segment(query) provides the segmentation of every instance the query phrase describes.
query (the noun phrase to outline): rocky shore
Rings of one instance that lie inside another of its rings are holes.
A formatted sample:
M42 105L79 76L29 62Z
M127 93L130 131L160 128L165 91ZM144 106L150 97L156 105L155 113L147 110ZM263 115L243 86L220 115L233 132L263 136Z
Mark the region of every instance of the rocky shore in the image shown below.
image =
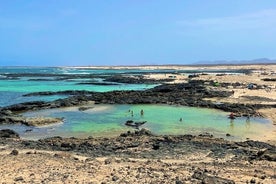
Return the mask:
M255 141L235 142L231 142L215 138L211 135L207 133L196 136L190 135L171 136L169 135L159 136L155 135L144 129L142 130L133 132L126 132L117 137L109 138L97 138L89 137L84 139L53 137L36 141L22 140L10 131L0 131L0 156L1 163L0 176L2 182L17 182L38 183L61 182L78 183L82 182L87 183L197 183L273 183L275 179L276 157L276 147L266 143ZM25 159L25 164L21 165L21 159ZM42 164L41 159L47 161Z
M195 107L201 107L218 109L229 112L234 112L236 116L261 116L261 114L257 112L258 109L265 108L275 108L276 104L256 104L234 103L224 102L226 103L218 103L205 99L216 98L226 98L233 95L233 91L211 88L213 85L212 81L194 80L190 80L186 83L174 84L163 84L152 89L141 91L122 91L100 92L78 91L41 92L26 94L25 96L61 95L70 95L68 98L60 99L50 102L39 101L22 103L0 108L0 123L24 123L26 120L19 113L28 111L75 106L86 105L92 101L96 104L160 104L179 105ZM222 84L226 87L234 84Z
M21 139L18 133L11 130L0 130L0 182L5 183L129 183L173 183L177 184L190 183L260 183L271 184L276 182L276 148L274 144L250 140L242 142L235 142L217 138L208 133L197 135L156 135L145 129L124 133L116 137L87 137L86 139L54 137L34 141ZM36 96L67 95L67 98L55 100L50 102L42 101L36 101L17 104L0 108L0 124L24 124L30 126L38 126L63 121L59 119L50 119L46 117L28 120L20 114L29 111L78 106L80 111L88 109L90 103L101 104L162 104L212 108L235 113L236 116L269 116L275 124L275 111L276 107L275 100L275 76L266 74L274 65L266 67L265 73L249 74L236 76L232 75L225 75L193 74L186 76L176 73L169 75L165 73L136 76L115 75L102 77L103 82L95 82L96 75L69 75L18 74L6 74L7 78L15 80L23 76L30 77L51 77L36 80L68 80L84 78L89 79L86 85L112 85L118 83L132 83L161 84L155 88L143 91L121 91L101 92L79 91L40 92L27 94L24 96ZM253 88L248 90L248 84L252 83ZM174 76L173 80L167 76ZM245 70L250 73L251 69Z

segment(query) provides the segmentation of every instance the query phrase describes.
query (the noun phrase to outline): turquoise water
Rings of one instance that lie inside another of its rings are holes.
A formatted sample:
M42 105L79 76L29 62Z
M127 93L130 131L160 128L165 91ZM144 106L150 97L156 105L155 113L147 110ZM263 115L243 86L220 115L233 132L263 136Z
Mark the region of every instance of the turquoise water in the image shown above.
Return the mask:
M47 74L61 74L69 76L75 74L83 75L88 74L98 74L102 75L115 74L129 73L136 72L141 72L141 70L110 70L88 69L82 69L50 67L0 67L0 107L18 103L39 100L48 101L55 100L59 98L64 98L67 96L60 96L36 97L23 97L22 95L29 93L36 92L50 91L57 92L55 91L74 90L84 90L98 92L104 92L116 90L143 90L155 87L157 84L124 84L118 83L115 85L89 85L77 84L80 82L86 82L92 79L84 78L64 80L55 80L55 77L47 77ZM39 76L35 77L20 77L17 79L12 79L10 80L6 79L5 74L35 74ZM100 82L103 80L100 78L95 78L93 79ZM45 79L42 81L36 81L32 79ZM148 70L144 72L153 72L153 70Z
M61 98L65 98L68 96L64 95L60 95L44 96L25 97L21 96L25 94L24 92L16 92L4 91L0 91L0 107L16 104L24 102L35 101L41 101L39 100L46 101L51 101L56 100Z
M77 81L68 82L62 81L42 81L44 82L39 81L17 80L0 80L0 107L24 102L40 100L49 101L67 97L67 96L63 95L47 96L43 96L25 97L21 95L34 92L50 91L54 92L68 90L83 90L99 92L103 92L117 90L143 90L155 87L157 85L155 84L150 85L146 84L130 84L110 85L106 86L92 85L76 85Z
M49 101L57 99L67 97L65 96L39 97L22 97L23 94L35 92L50 91L79 90L83 90L99 92L103 92L117 90L143 90L155 87L155 84L122 84L118 83L117 85L89 85L77 84L80 82L86 82L90 80L94 80L102 82L102 78L100 78L101 75L122 74L152 73L156 73L163 72L163 73L170 72L187 73L196 72L198 71L182 70L165 69L150 70L128 69L81 69L61 67L0 67L0 107L8 105L30 101L39 100ZM99 75L99 78L82 78L62 80L56 80L53 75L59 74L67 76L76 74L85 76L87 74L94 74ZM4 76L8 74L18 74L31 75L35 74L36 77L21 77L9 80ZM38 82L32 79L43 79ZM227 70L221 72L232 72Z
M98 136L114 136L133 128L123 125L127 120L142 121L148 121L143 127L148 129L157 134L198 134L206 132L212 133L216 136L225 138L225 134L229 132L232 136L227 139L243 140L247 138L255 139L264 138L264 136L272 134L275 129L271 122L264 119L256 118L251 118L249 121L244 118L238 118L231 122L227 117L228 113L220 111L209 109L186 107L181 107L158 105L97 105L93 108L80 113L77 108L70 108L47 110L26 113L25 116L39 116L64 117L65 121L63 123L45 127L28 127L21 125L1 125L0 129L5 128L10 128L20 133L23 138L32 139L37 139L45 137L58 136L70 137L73 136L77 137ZM49 101L67 97L62 95L25 97L21 96L27 93L46 91L83 90L102 92L116 90L143 90L151 88L157 85L134 84L104 85L78 85L77 83L86 81L91 79L83 78L64 80L52 80L55 78L46 74L64 74L68 75L79 74L95 74L108 75L116 73L170 72L175 72L173 70L100 70L61 68L32 68L22 67L14 68L0 67L0 107L30 101L34 101L38 100ZM20 77L19 79L9 80L5 79L5 73L16 74L20 73L31 74L43 74L45 75L34 77ZM34 81L29 79L49 79L46 81ZM145 112L143 116L139 115L142 108ZM102 78L92 79L100 82ZM133 117L129 111L133 111ZM181 71L189 73L192 71ZM181 117L183 121L179 121Z
M124 124L127 120L142 121L148 121L142 127L146 128L156 134L192 134L197 135L201 133L208 132L213 134L218 137L226 138L226 133L230 133L232 136L227 139L240 140L245 140L246 138L257 139L276 130L274 126L267 120L259 118L251 118L249 122L246 118L238 118L231 122L227 117L228 113L216 110L200 108L159 105L95 105L93 108L86 111L78 111L78 108L72 108L56 109L25 113L25 116L34 117L40 116L45 117L49 116L54 117L64 117L65 121L61 124L40 128L35 128L30 132L25 132L26 129L30 129L30 127L16 125L11 127L20 133L23 138L27 138L36 139L44 137L59 136L69 137L73 136L77 137L100 136L114 136L119 134L128 130L133 130L133 128L125 126ZM144 115L139 114L142 108L144 112ZM131 114L129 111L133 111L133 117ZM181 117L183 121L179 121Z
M77 83L81 82L86 80L81 79L69 81L29 81L30 78L23 78L19 80L0 80L0 107L29 101L34 101L38 100L49 101L67 97L68 96L57 96L59 95L51 96L44 96L28 97L24 97L21 95L34 92L53 91L53 92L69 90L84 90L98 92L104 92L116 90L143 90L152 88L158 85L154 84L130 84L108 85L78 85Z
M86 90L91 91L102 92L116 90L141 90L151 88L157 85L139 84L126 84L102 86L96 85L77 85L77 82L81 82L79 81L39 81L17 80L0 80L0 91L19 92L23 92L28 93L32 92L49 91L53 91L74 90Z

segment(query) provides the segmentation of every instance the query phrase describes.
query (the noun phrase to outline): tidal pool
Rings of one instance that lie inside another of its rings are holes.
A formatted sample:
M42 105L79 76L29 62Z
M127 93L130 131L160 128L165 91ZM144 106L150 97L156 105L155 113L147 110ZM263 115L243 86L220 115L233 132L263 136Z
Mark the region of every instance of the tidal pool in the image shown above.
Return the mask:
M167 135L192 134L196 135L207 132L212 134L216 137L220 137L235 140L244 140L248 138L256 140L261 140L269 135L273 135L276 129L269 120L261 118L252 118L248 119L244 117L237 118L233 120L228 119L227 117L229 113L212 109L177 106L159 105L94 105L92 108L85 111L79 111L78 107L74 107L58 109L44 110L26 113L23 115L30 117L37 116L64 117L64 123L43 127L28 127L20 125L2 125L0 128L10 128L20 133L22 138L31 139L36 139L54 136L71 137L73 136L82 138L90 136L115 136L121 133L134 129L125 125L126 120L141 121L146 121L148 122L140 127L142 128L146 128L156 134ZM226 137L226 133L230 133L231 137ZM145 112L142 116L140 112L142 110ZM32 131L25 131L32 129Z

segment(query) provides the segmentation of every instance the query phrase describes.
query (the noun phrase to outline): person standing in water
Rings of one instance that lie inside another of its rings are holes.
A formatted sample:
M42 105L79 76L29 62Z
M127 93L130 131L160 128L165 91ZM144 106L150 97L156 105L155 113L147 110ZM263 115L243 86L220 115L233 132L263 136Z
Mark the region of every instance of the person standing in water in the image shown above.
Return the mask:
M228 117L231 119L235 119L235 116L233 112L232 111Z
M143 108L140 112L140 115L143 116L144 114Z

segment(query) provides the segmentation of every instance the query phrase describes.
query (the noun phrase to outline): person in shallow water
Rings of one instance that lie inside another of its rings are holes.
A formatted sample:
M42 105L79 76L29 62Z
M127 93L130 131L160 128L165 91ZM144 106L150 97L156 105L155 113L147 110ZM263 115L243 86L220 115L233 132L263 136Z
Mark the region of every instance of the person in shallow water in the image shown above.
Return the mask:
M232 111L228 117L231 119L235 119L235 116L233 112Z
M181 118L178 120L181 122L184 120Z
M143 116L144 114L143 108L140 112L140 115Z

